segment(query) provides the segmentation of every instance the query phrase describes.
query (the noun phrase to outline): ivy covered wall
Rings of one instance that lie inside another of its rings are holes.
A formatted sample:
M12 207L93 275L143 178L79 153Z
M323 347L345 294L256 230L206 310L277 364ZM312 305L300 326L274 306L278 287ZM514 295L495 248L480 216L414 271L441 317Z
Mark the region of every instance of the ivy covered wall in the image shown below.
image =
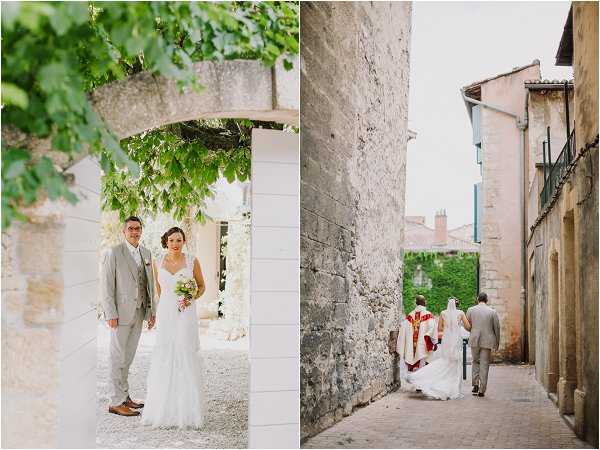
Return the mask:
M465 311L474 304L477 293L477 270L478 254L469 253L447 254L427 252L405 252L404 260L403 305L406 314L415 308L415 296L421 294L426 297L428 310L437 315L446 308L448 298L452 296L460 300L459 308Z

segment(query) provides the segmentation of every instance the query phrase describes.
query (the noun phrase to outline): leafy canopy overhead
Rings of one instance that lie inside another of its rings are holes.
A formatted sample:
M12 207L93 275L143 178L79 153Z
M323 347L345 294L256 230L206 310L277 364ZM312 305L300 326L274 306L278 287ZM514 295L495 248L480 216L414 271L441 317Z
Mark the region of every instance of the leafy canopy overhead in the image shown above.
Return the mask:
M216 120L187 122L167 126L132 137L123 141L126 152L140 168L142 176L134 178L125 170L114 170L104 177L102 187L104 210L118 210L122 219L131 214L144 213L154 215L160 212L169 213L177 220L182 220L192 209L196 219L200 221L204 219L202 209L205 198L212 195L209 187L222 175L230 182L235 180L246 181L250 175L250 153L251 129L257 127L282 129L283 125L266 122L255 122L247 120Z
M299 29L298 3L292 2L10 2L2 4L2 127L13 127L33 137L50 139L53 150L71 157L87 149L99 156L106 177L117 177L116 168L127 168L119 175L137 178L140 158L135 155L135 150L146 151L140 140L156 138L152 132L130 141L123 147L91 107L87 93L101 85L146 70L175 79L179 86L198 88L192 64L200 60L257 59L271 66L279 57L283 57L286 68L291 69L291 56L298 53ZM45 192L51 200L61 198L74 203L76 199L65 182L61 168L55 167L48 156L34 158L27 148L9 147L2 143L2 226L7 228L14 219L23 219L22 208L32 204Z

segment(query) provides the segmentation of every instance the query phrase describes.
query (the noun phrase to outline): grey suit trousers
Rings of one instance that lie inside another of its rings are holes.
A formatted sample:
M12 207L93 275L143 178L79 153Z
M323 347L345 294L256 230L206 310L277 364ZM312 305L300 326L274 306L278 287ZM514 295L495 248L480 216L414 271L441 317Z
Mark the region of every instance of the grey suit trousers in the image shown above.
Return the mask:
M485 393L487 384L489 369L489 365L491 357L491 348L471 347L472 357L472 386L479 386L479 392Z
M110 406L118 406L124 402L129 394L128 376L130 366L134 358L142 331L143 323L145 312L145 308L142 304L141 308L136 308L134 320L131 324L123 325L119 324L116 329L110 328L111 334L109 351L110 377L111 391Z

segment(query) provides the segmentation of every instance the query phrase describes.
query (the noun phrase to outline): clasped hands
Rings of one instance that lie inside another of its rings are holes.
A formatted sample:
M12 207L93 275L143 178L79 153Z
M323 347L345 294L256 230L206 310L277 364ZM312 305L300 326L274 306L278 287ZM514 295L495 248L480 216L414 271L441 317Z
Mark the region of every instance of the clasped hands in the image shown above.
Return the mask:
M118 318L113 318L115 319L110 319L106 321L109 327L115 330L118 326ZM149 330L153 328L155 324L156 318L154 315L149 318L148 323L148 328Z

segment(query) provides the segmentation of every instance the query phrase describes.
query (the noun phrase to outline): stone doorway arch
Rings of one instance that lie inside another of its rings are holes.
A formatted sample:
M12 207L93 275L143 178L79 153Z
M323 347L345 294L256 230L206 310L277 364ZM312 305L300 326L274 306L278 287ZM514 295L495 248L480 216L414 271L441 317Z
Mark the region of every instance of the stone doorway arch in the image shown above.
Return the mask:
M73 207L47 202L28 211L29 223L16 224L7 232L2 233L3 256L2 261L3 357L2 410L11 414L2 414L3 446L34 447L95 447L95 410L87 403L95 393L95 326L95 312L81 298L96 298L93 292L97 283L97 255L91 235L99 235L100 171L97 163L83 151L74 162L65 160L63 155L50 151L50 140L37 140L8 129L2 129L5 143L27 146L35 154L50 155L54 162L69 171L82 201ZM273 121L297 126L299 121L299 74L297 61L293 71L285 71L280 64L268 69L259 61L236 60L220 62L201 62L194 65L200 84L206 87L201 92L179 91L173 81L146 72L101 87L90 94L95 109L119 139L172 123L203 118L241 118ZM251 447L265 447L267 443L257 428L252 432L253 415L263 411L267 395L250 396L250 418L249 443ZM278 446L298 441L299 417L297 422L290 419L269 444ZM251 367L251 381L265 392L279 380L263 370L255 373ZM75 404L64 400L67 392L79 400ZM260 317L260 311L255 311L251 293L251 314ZM261 357L268 357L269 347L261 347ZM251 337L250 358L256 349ZM89 321L93 316L94 322L90 332ZM299 304L299 293L294 296Z

